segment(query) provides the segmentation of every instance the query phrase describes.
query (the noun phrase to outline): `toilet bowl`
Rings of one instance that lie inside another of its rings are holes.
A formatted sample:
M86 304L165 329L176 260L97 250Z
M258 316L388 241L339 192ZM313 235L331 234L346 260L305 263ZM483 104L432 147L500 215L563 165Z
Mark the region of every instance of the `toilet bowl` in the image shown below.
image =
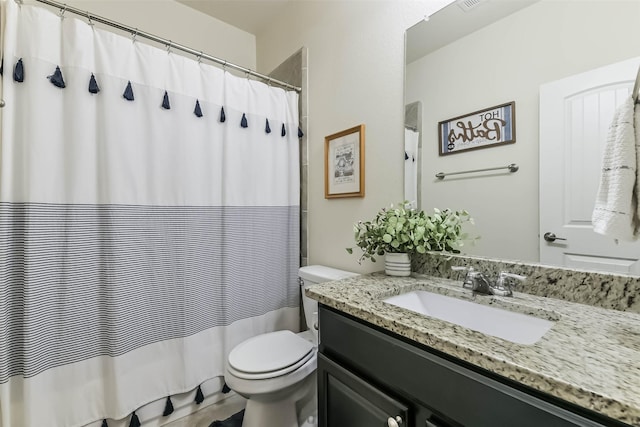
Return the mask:
M296 403L315 392L316 383L315 374L317 359L318 330L313 319L317 309L317 303L304 295L304 288L312 284L349 277L357 274L322 266L308 266L300 268L299 272L305 317L309 330L298 334L287 330L278 331L262 334L248 339L237 345L230 353L227 359L225 373L225 380L229 388L247 399L243 423L243 427L299 427L299 418ZM315 426L315 417L311 416L304 424L307 427Z

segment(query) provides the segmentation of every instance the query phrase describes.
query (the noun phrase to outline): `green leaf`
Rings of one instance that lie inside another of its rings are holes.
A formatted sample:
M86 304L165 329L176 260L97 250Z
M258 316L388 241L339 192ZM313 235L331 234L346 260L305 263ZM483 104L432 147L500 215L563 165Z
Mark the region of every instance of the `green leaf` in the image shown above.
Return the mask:
M392 236L389 234L384 234L383 237L383 241L386 243L390 243L392 240Z
M346 250L349 254L353 254L353 249L351 248L346 248Z

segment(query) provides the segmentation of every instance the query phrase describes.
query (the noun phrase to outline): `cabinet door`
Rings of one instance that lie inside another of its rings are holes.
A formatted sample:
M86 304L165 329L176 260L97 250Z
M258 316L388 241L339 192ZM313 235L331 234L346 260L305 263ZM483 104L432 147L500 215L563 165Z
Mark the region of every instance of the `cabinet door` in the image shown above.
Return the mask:
M395 426L394 421L400 426L407 427L408 413L408 407L402 403L353 374L321 354L318 354L318 368L317 366L319 401L319 427L380 427Z

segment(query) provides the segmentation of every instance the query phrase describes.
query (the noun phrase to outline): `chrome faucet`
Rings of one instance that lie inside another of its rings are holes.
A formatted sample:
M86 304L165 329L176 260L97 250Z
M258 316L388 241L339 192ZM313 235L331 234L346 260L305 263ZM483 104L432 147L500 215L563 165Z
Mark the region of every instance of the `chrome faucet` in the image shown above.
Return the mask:
M507 296L513 296L513 289L515 285L513 279L521 281L525 280L526 276L505 272L501 272L494 283L481 272L475 270L471 267L463 267L453 266L451 270L458 271L466 271L466 275L463 282L463 288L470 289L474 292L488 295Z

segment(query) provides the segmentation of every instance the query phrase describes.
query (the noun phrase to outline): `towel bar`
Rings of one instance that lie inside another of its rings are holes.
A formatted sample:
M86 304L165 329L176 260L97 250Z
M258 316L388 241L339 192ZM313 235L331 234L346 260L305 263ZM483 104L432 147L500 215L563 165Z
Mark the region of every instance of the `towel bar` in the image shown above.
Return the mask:
M435 175L438 179L442 180L445 176L450 175L454 175L470 173L489 171L504 169L508 169L512 173L517 171L520 167L513 163L506 166L497 167L472 170L456 172L450 172L448 173L440 172Z

